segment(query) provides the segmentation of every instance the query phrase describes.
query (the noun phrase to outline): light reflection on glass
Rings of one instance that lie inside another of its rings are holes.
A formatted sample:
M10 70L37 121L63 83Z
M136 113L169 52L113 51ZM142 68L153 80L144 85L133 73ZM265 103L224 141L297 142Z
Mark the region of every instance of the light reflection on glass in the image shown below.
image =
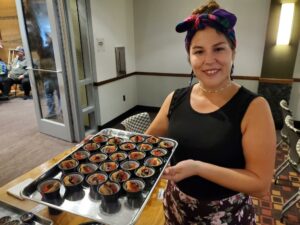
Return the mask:
M24 17L26 23L26 27L31 57L32 57L33 66L34 70L34 76L36 84L36 88L38 95L40 109L42 118L48 119L63 123L63 116L61 107L60 94L56 69L54 54L54 52L51 35L51 29L47 9L46 0L32 0L30 1L22 0L23 5Z

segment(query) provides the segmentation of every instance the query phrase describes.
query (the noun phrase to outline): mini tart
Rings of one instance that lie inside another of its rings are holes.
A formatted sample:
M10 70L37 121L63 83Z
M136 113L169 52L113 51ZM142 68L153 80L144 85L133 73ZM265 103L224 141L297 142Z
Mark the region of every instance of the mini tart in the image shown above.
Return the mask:
M101 152L108 154L110 154L117 151L117 146L115 145L106 145L101 148Z
M113 144L118 145L122 143L123 141L123 139L119 137L112 137L108 139L107 144L112 145Z
M172 149L174 146L175 145L174 142L166 140L164 141L162 141L159 143L159 147L168 149Z
M161 138L155 136L151 136L147 138L146 137L145 143L154 144L156 144L160 142L161 140Z
M120 145L119 146L120 149L126 151L134 150L136 147L136 145L135 144L130 142L125 142L127 143L124 143Z
M125 191L129 192L134 193L142 191L145 187L145 183L139 179L130 179L123 183L123 187Z
M88 176L87 180L86 180L88 184L93 185L98 185L106 181L107 181L107 176L106 174L99 172L101 173L95 173Z
M156 148L152 150L151 150L150 154L157 157L163 157L164 156L168 154L166 153L168 153L166 149L162 148Z
M100 170L107 172L110 172L116 170L118 167L118 163L117 163L113 161L106 161L108 162L103 162L100 166Z
M108 138L107 136L103 135L98 135L92 138L93 142L102 144L103 143L107 142Z
M129 170L129 171L137 169L140 165L141 164L137 161L131 160L127 160L129 161L123 161L121 164L121 168L125 170Z
M83 151L76 151L76 152L72 154L72 158L81 161L79 160L83 160L89 157L90 155L90 153L86 151L82 150Z
M142 136L140 135L134 135L130 137L130 141L134 142L135 143L141 143L146 139Z
M111 154L109 158L113 161L121 161L127 158L127 154L124 152L116 152L112 154Z
M99 188L98 192L102 195L112 195L117 193L120 189L120 185L118 183L114 182L106 181L108 182L103 183Z
M141 151L149 151L153 149L153 146L151 144L143 143L141 145L140 143L137 147L138 150Z
M96 165L92 163L84 163L86 164L81 164L79 167L78 171L83 174L90 174L96 171L97 169L97 165Z
M163 164L163 162L161 158L157 157L150 157L146 159L144 163L144 165L152 167L157 167Z
M128 154L128 158L132 160L140 160L144 158L145 158L146 154L145 152L137 151L133 151Z
M63 170L68 170L73 169L79 165L77 164L79 164L77 160L73 159L67 159L69 160L65 160L61 162L60 161L59 168Z
M11 216L3 216L5 217L1 217L0 220L0 224L5 224L5 223L10 221L11 220Z
M110 175L110 179L115 182L121 183L129 179L130 177L130 173L127 171L121 170L119 170L114 172Z
M153 176L155 173L155 169L147 166L143 166L139 168L135 171L135 175L142 178L145 178Z
M56 191L60 188L61 184L58 180L52 179L48 180L47 180L41 183L39 188L41 193L52 193Z
M63 184L66 186L74 186L82 182L84 178L83 177L83 176L77 173L72 173L74 174L71 174L64 176L63 180Z
M100 147L100 145L96 143L88 143L84 145L83 148L85 150L90 152L98 150Z
M89 157L89 160L94 163L100 163L106 160L108 157L106 154L102 153L99 153L95 154Z

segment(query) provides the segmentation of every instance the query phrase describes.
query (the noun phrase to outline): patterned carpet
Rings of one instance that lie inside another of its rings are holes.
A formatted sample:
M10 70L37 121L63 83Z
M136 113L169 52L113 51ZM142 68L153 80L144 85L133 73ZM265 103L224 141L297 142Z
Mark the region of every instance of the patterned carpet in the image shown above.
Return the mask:
M280 215L283 204L295 193L297 192L300 186L300 175L295 172L290 166L284 171L282 172L277 184L272 183L271 192L271 196L268 196L262 199L252 199L256 207L257 221L257 225L279 225L283 224L290 225L300 225L300 201L297 202L296 205L289 209L286 213L282 222L280 220ZM276 163L276 167L283 162L287 155L287 146L283 144L277 151Z

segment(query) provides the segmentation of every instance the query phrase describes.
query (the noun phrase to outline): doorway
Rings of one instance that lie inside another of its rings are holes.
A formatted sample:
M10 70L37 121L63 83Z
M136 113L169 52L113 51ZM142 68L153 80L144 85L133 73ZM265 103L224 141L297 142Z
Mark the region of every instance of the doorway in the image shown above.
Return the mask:
M72 142L79 141L86 135L97 131L97 121L99 108L97 91L93 85L95 66L93 62L94 58L91 46L92 37L91 26L89 22L89 1L67 0L63 1L41 0L19 0L16 1L17 11L22 40L27 58L33 97L38 125L40 132L65 140Z

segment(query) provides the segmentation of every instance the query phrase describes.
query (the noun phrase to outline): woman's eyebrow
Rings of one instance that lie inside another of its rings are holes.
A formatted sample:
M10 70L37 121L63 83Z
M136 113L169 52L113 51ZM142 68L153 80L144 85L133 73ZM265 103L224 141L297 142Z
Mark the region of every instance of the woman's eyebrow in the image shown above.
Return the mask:
M214 47L224 44L226 44L226 42L222 42L224 41L220 42L219 42L213 45Z
M196 46L198 45L194 46L193 45L192 49L203 49L203 47L201 46Z
M216 47L223 44L226 44L226 42L222 41L223 42L219 42L215 44L213 44L213 47ZM198 45L196 45L191 48L193 49L203 49L203 47Z

